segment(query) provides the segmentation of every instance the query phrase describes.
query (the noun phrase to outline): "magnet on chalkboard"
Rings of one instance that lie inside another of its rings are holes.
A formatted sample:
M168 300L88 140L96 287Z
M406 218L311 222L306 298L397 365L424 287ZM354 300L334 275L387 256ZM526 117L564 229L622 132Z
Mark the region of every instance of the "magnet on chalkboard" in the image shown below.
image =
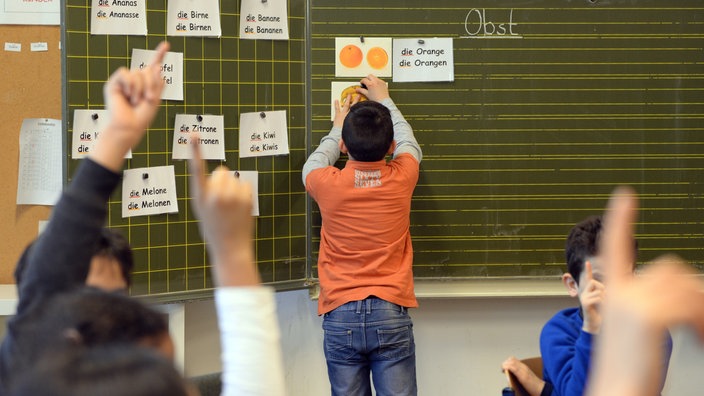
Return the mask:
M419 39L418 42L418 44L423 44L426 42L422 39Z
M238 178L240 177L240 173L237 171L235 171L234 174L235 177Z
M202 122L203 118L202 115L198 114L196 117L196 118L198 122Z
M261 113L260 111L260 117L263 119L267 118L266 117L266 113L262 111Z
M143 173L142 175L142 179L145 180L149 178L149 174L147 173Z
M91 116L92 120L98 120L99 116L97 113L93 113Z
M363 43L365 42L364 36L360 36L360 42Z
M261 0L262 3L266 3L268 1L266 0Z

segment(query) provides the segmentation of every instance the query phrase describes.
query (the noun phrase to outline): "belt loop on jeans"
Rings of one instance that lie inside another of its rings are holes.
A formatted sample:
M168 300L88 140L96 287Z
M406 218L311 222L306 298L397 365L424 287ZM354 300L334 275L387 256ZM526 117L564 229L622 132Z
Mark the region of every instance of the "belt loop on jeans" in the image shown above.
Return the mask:
M372 300L369 298L368 298L363 301L365 301L366 309L366 314L370 314L372 309Z
M356 300L356 308L355 313L360 315L363 302L362 300L358 300L357 302Z
M399 304L400 312L401 314L405 314L407 312L407 308L403 306L400 306Z

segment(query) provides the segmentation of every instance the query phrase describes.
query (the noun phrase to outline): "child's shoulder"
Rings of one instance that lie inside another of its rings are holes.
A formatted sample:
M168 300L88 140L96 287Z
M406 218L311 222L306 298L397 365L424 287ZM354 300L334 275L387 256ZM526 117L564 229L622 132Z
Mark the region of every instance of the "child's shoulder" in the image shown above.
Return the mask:
M562 327L566 325L570 325L571 326L574 322L581 321L580 311L580 307L574 307L561 310L557 312L546 322L545 327Z

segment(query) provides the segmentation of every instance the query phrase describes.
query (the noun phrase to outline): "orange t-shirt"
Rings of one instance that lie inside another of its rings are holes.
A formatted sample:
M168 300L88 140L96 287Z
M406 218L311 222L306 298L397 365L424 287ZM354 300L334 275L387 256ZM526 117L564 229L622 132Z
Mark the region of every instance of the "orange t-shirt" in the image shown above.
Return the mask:
M405 307L418 307L414 292L412 268L413 254L410 232L410 215L411 197L419 176L419 163L411 154L401 154L391 161L364 162L349 160L342 170L329 166L311 171L306 178L306 189L319 205L322 218L321 237L318 261L318 271L321 289L317 314L324 314L348 302L360 300L372 295Z

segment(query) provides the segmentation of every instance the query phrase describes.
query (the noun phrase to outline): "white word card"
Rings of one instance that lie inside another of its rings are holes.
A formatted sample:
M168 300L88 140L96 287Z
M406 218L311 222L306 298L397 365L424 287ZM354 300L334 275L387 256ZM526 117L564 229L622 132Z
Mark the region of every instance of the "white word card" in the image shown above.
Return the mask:
M24 119L21 128L19 138L19 160L18 183L16 205L54 205L60 196L62 189L62 131L61 120L53 119L38 119Z
M74 112L73 123L72 148L72 159L82 159L89 155L92 151L101 133L109 122L109 114L107 110L76 109ZM132 158L132 153L130 149L124 158Z
M201 154L203 159L208 159L225 160L224 133L224 116L220 115L207 115L177 114L175 118L173 146L173 159L188 159L192 158L192 153L190 145L193 133L197 133L200 145Z
M17 43L5 42L5 46L4 47L5 51L10 52L21 52L21 43Z
M163 62L160 66L162 78L164 79L165 84L161 97L162 99L183 100L184 93L183 80L183 53L177 52L167 52L164 57ZM133 49L130 69L141 69L147 66L153 57L156 51L152 50L138 49Z
M274 111L255 113L241 113L240 118L239 146L240 154L240 158L266 156L280 155L289 153L287 130L286 110Z
M21 25L60 25L61 6L62 2L58 0L0 0L0 24Z
M393 82L441 82L454 81L453 38L421 38L419 39L393 39Z
M147 36L146 4L146 0L92 0L91 17L91 34L96 35L136 35Z
M138 216L178 212L178 206L175 182L174 165L167 166L129 169L124 171L122 189L122 218Z
M256 39L289 40L287 5L287 0L242 0L240 14L240 39Z
M219 6L218 0L168 0L167 23L167 34L171 36L196 36L217 37L221 37L221 28Z
M259 216L258 183L258 171L231 171L234 177L237 177L241 180L247 182L251 184L252 192L252 216Z

